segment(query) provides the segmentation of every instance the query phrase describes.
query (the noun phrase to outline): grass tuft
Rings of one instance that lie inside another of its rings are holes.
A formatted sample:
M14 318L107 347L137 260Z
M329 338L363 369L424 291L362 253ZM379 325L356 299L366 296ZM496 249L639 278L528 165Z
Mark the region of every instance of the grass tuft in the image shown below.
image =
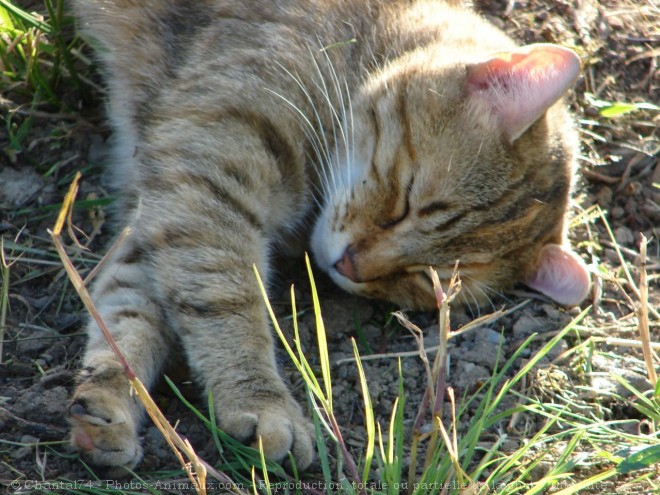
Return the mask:
M0 75L0 85L12 92L28 98L31 105L37 107L45 103L59 107L66 106L64 91L74 90L79 95L88 94L92 84L89 78L90 62L81 52L82 42L73 35L74 21L72 17L65 9L63 0L44 0L45 13L27 12L7 0L0 0L0 61L2 68Z

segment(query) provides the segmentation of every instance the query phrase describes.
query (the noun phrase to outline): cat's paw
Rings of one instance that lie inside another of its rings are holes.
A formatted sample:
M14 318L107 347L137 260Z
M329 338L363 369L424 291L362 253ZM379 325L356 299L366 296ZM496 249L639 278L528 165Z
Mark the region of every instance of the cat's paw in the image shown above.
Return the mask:
M313 438L312 436L313 428L310 421L304 416L299 405L290 399L281 404L269 402L240 409L225 409L219 415L219 422L222 429L238 440L250 444L254 449L259 449L259 438L261 438L265 458L288 464L288 453L292 453L298 470L303 470L311 464L314 458Z
M124 392L123 387L113 388L95 383L91 380L80 385L74 394L68 410L68 419L71 425L70 441L72 446L77 449L85 460L95 465L105 467L115 467L124 466L132 468L142 459L142 450L137 433L136 412L128 395L125 401L119 397Z

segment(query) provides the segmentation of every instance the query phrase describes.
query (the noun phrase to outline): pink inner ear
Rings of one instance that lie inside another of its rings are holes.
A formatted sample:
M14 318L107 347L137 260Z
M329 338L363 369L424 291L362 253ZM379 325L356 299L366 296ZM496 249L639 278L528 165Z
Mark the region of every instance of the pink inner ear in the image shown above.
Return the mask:
M548 244L542 249L536 271L524 281L526 285L548 296L560 304L571 306L580 304L588 294L590 286L590 278L587 268L581 258L567 248L554 244Z
M556 45L546 44L533 44L512 51L495 53L488 60L468 66L467 75L471 96L485 100L499 118L499 122L512 143L570 88L579 74L581 65L578 56L570 50Z

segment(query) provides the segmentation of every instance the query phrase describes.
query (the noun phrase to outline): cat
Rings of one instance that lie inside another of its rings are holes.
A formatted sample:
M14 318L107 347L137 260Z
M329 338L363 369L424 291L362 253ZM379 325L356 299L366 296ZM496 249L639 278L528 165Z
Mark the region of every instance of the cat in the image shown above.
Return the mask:
M577 149L576 133L562 98L580 74L580 60L572 51L549 43L519 47L508 36L456 1L427 0L75 0L80 29L97 49L107 82L109 119L114 130L113 178L120 195L118 221L131 227L133 233L113 252L94 282L93 295L100 313L141 381L152 387L163 366L176 353L185 353L198 385L212 391L219 426L236 438L253 446L261 436L266 457L282 462L291 451L299 470L311 465L314 455L310 423L279 376L266 311L252 268L254 263L265 280L271 278L270 255L311 232L310 245L316 264L343 288L355 294L392 301L403 308L432 309L436 301L425 269L432 265L446 282L458 260L465 302L481 304L520 281L565 305L578 305L589 292L587 267L566 243L566 218ZM143 416L117 361L92 320L80 378L70 404L71 442L92 464L135 467L143 455L138 435Z

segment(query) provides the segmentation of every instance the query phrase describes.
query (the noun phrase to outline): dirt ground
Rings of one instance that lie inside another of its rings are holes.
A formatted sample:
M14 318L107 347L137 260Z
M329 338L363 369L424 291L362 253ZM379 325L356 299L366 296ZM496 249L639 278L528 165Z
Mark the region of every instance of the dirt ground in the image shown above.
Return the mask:
M566 352L588 336L637 339L636 299L622 269L622 261L638 282L640 232L649 239L647 269L650 278L649 307L660 308L658 285L659 256L660 190L652 185L660 182L660 114L642 109L613 119L600 116L597 102L660 103L660 4L638 0L528 0L504 2L478 0L475 7L522 43L551 42L574 47L584 62L584 71L569 101L581 127L582 154L573 210L575 220L570 239L594 271L594 290L583 306L594 305L583 323L582 335L563 340L536 374L538 383L528 383L521 393L550 394L549 375L561 371L564 387L572 387L586 377L575 377ZM100 167L108 134L99 101L78 103L74 94L67 96L80 113L64 115L47 106L34 113L13 112L14 124L30 117L33 123L22 149L16 151L0 131L0 230L9 267L9 303L0 369L0 493L3 480L81 479L89 476L85 467L67 446L65 411L84 344L81 326L86 317L61 268L47 231L54 223L58 206L75 171L84 171L75 222L87 235L88 252L71 252L81 273L87 274L103 253L111 231L105 205L109 202ZM349 337L357 336L362 355L416 351L413 337L389 316L394 309L387 304L355 298L340 291L318 273L322 306L328 330L336 403L343 405L339 418L350 445L362 444L362 404L355 366L347 359L353 354ZM523 289L496 303L508 309L527 300L526 304L493 323L451 341L449 382L459 393L472 390L493 371L497 347L501 344L505 356L512 354L526 337L537 331L540 335L530 351L538 349L579 312L579 308L567 310ZM616 369L643 390L648 389L644 371L632 363L630 356L642 356L638 348L602 343L609 353L595 361L587 378L594 389L611 390L619 386L606 372ZM313 318L302 260L283 260L273 300L281 315L287 315L289 284L297 284L304 345L313 351ZM398 389L396 357L384 357L364 362L376 414L388 419ZM158 392L156 400L171 421L180 420L179 429L203 455L211 458L214 447L203 427L169 392ZM179 468L154 426L144 429L145 457L138 472ZM421 361L413 356L402 359L407 401L406 418L414 418L425 384ZM415 314L410 318L425 331L428 346L438 337L435 314ZM603 404L610 412L607 419L639 418L631 407ZM643 493L646 488L614 481L600 492L617 493ZM539 425L530 424L510 430L511 442L523 442ZM15 110L22 99L9 88L2 88L2 105ZM283 370L299 392L301 383L282 352ZM476 315L455 311L451 327L456 330ZM660 325L651 315L652 340L660 343ZM599 398L580 397L586 408ZM182 385L196 401L194 388ZM608 222L614 238L607 232L604 219Z

